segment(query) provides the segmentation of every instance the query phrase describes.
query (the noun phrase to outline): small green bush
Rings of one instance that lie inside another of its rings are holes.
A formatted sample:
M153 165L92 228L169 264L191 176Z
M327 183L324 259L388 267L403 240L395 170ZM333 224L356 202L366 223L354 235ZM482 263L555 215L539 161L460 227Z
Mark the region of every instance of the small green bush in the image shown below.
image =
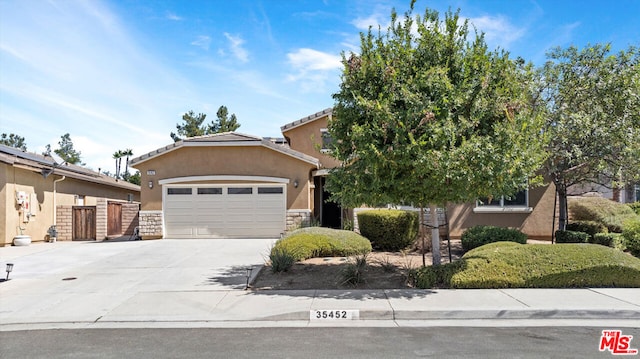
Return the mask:
M608 233L597 233L587 241L592 244L598 244L610 247L614 247L616 237L620 236L620 234Z
M367 264L367 254L363 254L361 255L357 255L349 259L349 261L343 269L339 273L341 285L347 285L356 286L364 281L364 274L366 270Z
M569 210L574 221L583 220L599 222L607 227L609 232L622 233L623 224L626 220L631 219L638 218L638 215L627 205L615 202L608 199L597 197L576 197L569 200Z
M622 234L626 248L632 255L636 257L640 257L640 220L628 220L624 225L624 229Z
M636 202L632 203L630 203L626 204L637 214L640 215L640 202Z
M640 260L617 250L598 245L580 244L553 245L549 244L530 244L524 245L506 242L499 242L485 245L467 252L459 261L434 267L424 267L417 270L415 284L420 288L560 288L583 287L627 287L640 288Z
M273 273L287 272L291 268L296 261L295 256L290 253L284 248L281 247L277 248L273 247L270 253L269 257L271 265L271 269Z
M271 252L282 249L293 256L297 261L315 257L342 256L347 256L367 253L371 251L371 244L366 238L354 232L320 227L309 227L296 230L276 242Z
M556 243L587 243L590 238L591 238L589 234L582 232L557 230L555 234Z
M607 227L601 223L594 221L590 221L578 220L573 222L566 225L566 230L568 231L581 232L589 234L592 238L598 233L608 233Z
M527 236L523 233L516 229L512 229L508 228L491 226L475 226L466 230L461 237L461 242L463 249L465 252L489 243L503 241L514 242L524 244L526 244Z
M419 229L419 212L390 209L388 210L372 210L360 212L357 215L360 233L371 241L371 244L374 249L384 251L399 251L411 245L416 239Z

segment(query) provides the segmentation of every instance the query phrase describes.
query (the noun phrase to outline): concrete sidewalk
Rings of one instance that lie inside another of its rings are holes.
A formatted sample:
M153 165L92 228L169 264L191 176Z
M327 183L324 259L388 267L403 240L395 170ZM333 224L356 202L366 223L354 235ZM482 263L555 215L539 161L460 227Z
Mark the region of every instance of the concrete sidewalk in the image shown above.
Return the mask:
M500 326L557 324L617 327L640 327L640 289L614 288L580 289L408 290L357 290L259 291L245 290L247 267L252 267L254 277L263 260L261 251L268 249L271 242L267 240L174 241L165 240L113 243L71 243L37 244L27 247L0 248L0 270L8 260L16 264L9 281L0 283L0 331L61 328L207 327L324 326L415 326L484 325L498 321ZM349 319L335 319L335 310L342 314L348 313Z

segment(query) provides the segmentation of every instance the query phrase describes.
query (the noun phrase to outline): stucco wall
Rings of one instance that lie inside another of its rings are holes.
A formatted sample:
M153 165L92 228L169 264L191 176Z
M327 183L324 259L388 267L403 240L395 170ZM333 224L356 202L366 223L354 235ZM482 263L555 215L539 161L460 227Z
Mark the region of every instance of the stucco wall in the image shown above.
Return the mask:
M153 211L162 210L162 186L158 184L160 180L180 177L224 175L235 176L257 176L285 178L290 181L287 187L287 209L309 209L309 199L311 187L309 180L311 172L315 166L292 157L261 146L240 146L234 147L205 146L201 147L183 147L134 166L141 172L141 185L142 211ZM237 183L237 181L216 181L215 183ZM147 175L150 170L155 171L155 175ZM153 181L153 188L149 188L148 182ZM298 188L294 186L294 181L298 181Z
M466 229L476 225L489 225L514 228L518 229L533 239L551 240L552 232L555 186L551 185L536 188L529 190L529 206L533 208L532 213L474 213L475 203L471 203L455 205L449 205L447 211L450 227L450 233L452 238L459 238Z
M283 131L283 135L289 140L291 148L295 150L317 158L320 160L321 166L323 168L332 168L336 167L341 163L332 157L322 153L320 151L322 143L322 134L321 129L326 129L328 125L328 116L322 117L288 130Z
M22 233L31 236L33 242L43 241L47 240L47 231L53 223L53 180L62 179L60 175L53 174L45 178L39 173L9 165L4 163L0 163L0 198L3 204L0 214L0 246L11 245L15 235L20 234L19 228L23 228ZM85 205L96 205L98 198L106 198L123 201L128 201L128 194L133 194L134 201L139 201L139 194L127 189L87 182L67 177L64 181L58 182L56 186L56 206L72 206L76 204L76 195L85 196ZM31 212L34 216L29 217L27 222L25 222L22 208L16 204L15 195L16 191L24 191L34 200L31 204Z

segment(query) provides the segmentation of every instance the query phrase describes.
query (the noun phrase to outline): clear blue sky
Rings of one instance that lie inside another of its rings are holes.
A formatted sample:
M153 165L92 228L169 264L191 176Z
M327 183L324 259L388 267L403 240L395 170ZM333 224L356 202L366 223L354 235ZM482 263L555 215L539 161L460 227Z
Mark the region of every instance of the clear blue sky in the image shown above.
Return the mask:
M137 156L171 143L170 134L186 111L204 112L213 120L219 105L226 105L239 119L241 132L261 136L280 136L280 126L333 105L332 95L340 82L340 52L359 49L359 32L373 26L388 24L391 7L402 13L408 9L409 1L344 0L304 1L268 0L257 1L237 0L181 1L132 0L112 1L88 0L0 0L0 132L25 136L29 152L42 152L48 143L55 149L61 135L68 132L88 167L114 172L113 152L130 147ZM417 0L416 13L422 13L426 6L441 12L456 8L480 30L484 31L490 47L501 47L538 65L544 63L546 51L553 47L608 42L617 50L640 44L640 0L520 0L432 1Z

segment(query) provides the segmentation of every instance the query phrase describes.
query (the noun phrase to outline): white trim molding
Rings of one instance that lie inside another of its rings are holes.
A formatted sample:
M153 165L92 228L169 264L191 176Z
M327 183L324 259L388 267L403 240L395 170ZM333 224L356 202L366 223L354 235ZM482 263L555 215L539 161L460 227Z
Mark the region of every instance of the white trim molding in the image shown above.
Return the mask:
M508 207L488 206L480 206L474 208L473 211L475 213L529 213L533 212L533 207L514 207L506 206Z
M207 176L194 176L178 177L159 180L158 182L160 185L171 184L183 183L187 182L210 181L239 181L262 182L281 183L286 184L290 184L290 179L286 178L275 177L259 176L245 176L223 175L209 175Z

